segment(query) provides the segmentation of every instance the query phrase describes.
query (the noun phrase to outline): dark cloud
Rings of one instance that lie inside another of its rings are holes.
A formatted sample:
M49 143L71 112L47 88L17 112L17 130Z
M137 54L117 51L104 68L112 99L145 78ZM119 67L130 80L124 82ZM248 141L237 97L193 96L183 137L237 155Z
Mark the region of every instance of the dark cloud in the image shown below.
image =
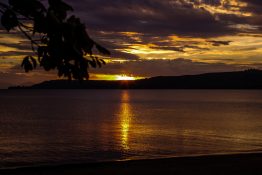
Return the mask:
M197 50L208 50L210 49L198 46L199 45L203 44L203 41L194 41L194 39L187 38L183 39L178 40L180 41L176 41L168 40L170 39L163 37L165 38L161 38L161 40L156 39L152 38L147 41L147 42L156 46L152 47L151 48L167 50L175 51L180 52L185 52L185 49L189 48Z
M201 0L200 3L202 3L214 6L218 6L222 5L221 0ZM191 0L191 2L194 2L194 0Z
M257 47L248 47L246 48L240 48L234 50L236 51L254 51L258 49Z
M260 0L239 0L248 4L247 5L247 6L242 8L243 11L246 11L251 12L257 14L262 14L262 1Z
M152 46L149 48L163 50L167 50L179 52L186 52L185 49L189 48L197 50L210 50L207 48L203 48L198 46L190 45L175 46L171 46L165 45L167 46ZM213 44L214 46L218 46L223 45L223 41L220 42L222 43Z
M200 50L211 50L209 48L205 48L193 45L185 45L184 48L188 48Z
M185 47L181 47L171 46L152 46L149 48L153 49L166 50L167 50L179 52L186 52L184 51Z
M127 53L118 51L116 50L111 50L111 54L110 56L112 59L117 58L115 59L119 59L134 60L138 60L139 58L139 56L132 54Z
M28 51L29 52L23 51L9 51L7 52L2 52L0 53L0 57L3 57L1 58L8 56L6 57L19 56L25 56L32 55L32 52Z
M262 16L262 1L260 0L238 0L238 2L243 2L247 5L241 6L233 5L229 3L225 3L224 6L225 9L233 9L231 8L239 9L238 11L242 13L249 13L249 15L247 16L245 16L237 14L216 14L219 18L220 20L233 25L239 24L243 24L247 26L246 29L244 26L243 28L245 29L240 30L240 32L249 33L261 33L262 24L261 20ZM226 1L229 2L229 1L230 0Z
M211 43L212 43L213 46L219 46L224 45L228 45L233 41L221 41L211 40L207 41Z
M196 62L186 59L162 60L161 57L157 60L142 60L136 55L124 52L124 50L132 46L146 45L152 49L169 50L179 52L184 52L189 48L199 50L204 50L213 49L209 45L218 46L230 45L231 41L221 41L215 37L236 35L243 34L261 34L262 28L262 0L238 0L238 2L245 2L248 6L239 6L236 4L232 4L230 0L223 1L221 0L116 0L112 1L106 0L64 0L74 7L76 15L80 17L86 25L89 33L93 38L112 52L112 58L124 58L129 61L122 63L110 63L101 69L90 70L91 73L114 74L133 74L139 76L180 75L239 70L246 69L246 66L231 65L219 63L210 63ZM22 84L50 79L50 75L43 72L26 74L19 74L24 71L19 67L14 67L10 73L0 73L0 88L7 85ZM18 44L10 44L2 42L0 37L0 45L17 48L19 51L5 52L0 53L1 57L13 55L22 55L31 53L23 50L30 50L30 43L24 42ZM200 6L204 4L216 8L224 7L224 10L239 12L248 12L253 14L250 16L245 16L238 13L224 13L217 11L212 13L206 8ZM232 62L236 59L226 58L220 59L211 57L211 58L202 58L203 60L215 62ZM250 47L237 49L234 51L250 51L258 49L254 46ZM180 39L174 40L169 38L174 35ZM6 33L0 27L0 34ZM133 34L124 33L122 32L133 32ZM16 31L10 34L17 35Z
M262 26L261 17L257 15L251 16L242 16L238 14L224 13L212 13L204 8L200 8L201 3L218 8L223 6L225 10L238 9L243 12L255 10L256 8L261 10L261 1L257 0L238 0L249 4L245 7L234 5L229 1L213 0L167 0L163 1L155 0L116 0L112 1L104 0L76 0L72 1L68 0L66 1L75 8L75 12L81 17L87 26L91 36L96 36L99 40L103 41L108 48L119 53L127 47L126 43L133 44L154 44L153 48L157 49L170 50L180 52L184 52L185 48L201 49L195 41L186 43L176 42L167 42L168 36L175 35L188 38L213 38L221 36L228 36L236 35L240 33L260 33ZM135 32L139 34L139 40L129 36L121 35L120 32ZM213 41L213 46L227 45L231 42L223 41ZM239 24L244 25L239 28ZM204 50L208 48L202 48Z
M163 36L176 34L184 36L192 36L205 37L226 35L236 32L225 23L216 20L214 16L203 8L195 8L188 3L181 1L175 1L167 0L163 1L155 0L129 0L123 1L117 0L113 1L103 0L85 0L80 2L79 0L73 2L67 2L72 3L78 13L85 21L89 29L94 30L102 30L118 32L127 31L134 31L148 35ZM213 4L217 4L219 2L215 0Z
M31 50L31 43L30 45L28 41L24 41L19 43L5 43L1 42L1 39L0 42L0 46L4 46L14 48L21 50Z
M180 52L184 52L185 48L206 49L198 46L199 43L193 43L196 41L180 42L166 42L168 36L175 35L182 37L212 38L222 36L227 36L237 34L240 32L245 32L250 33L259 31L262 27L262 23L259 16L246 17L233 14L213 14L203 8L196 7L196 5L204 4L216 7L223 5L226 10L232 8L229 2L222 4L222 0L166 0L162 1L158 0L116 0L112 1L104 0L64 0L73 6L77 15L84 21L90 34L94 39L99 41L110 50L113 52L112 57L130 59L138 59L138 56L120 51L128 48L127 44L154 44L153 48ZM261 9L261 0L239 0L248 3L248 7L241 7L241 10L246 11L258 8ZM243 28L233 27L237 24L256 26L258 28L242 30ZM136 38L121 34L123 32L135 32L139 34L139 41ZM218 42L212 42L214 46L226 45L226 41ZM25 49L25 45L20 44L18 48Z

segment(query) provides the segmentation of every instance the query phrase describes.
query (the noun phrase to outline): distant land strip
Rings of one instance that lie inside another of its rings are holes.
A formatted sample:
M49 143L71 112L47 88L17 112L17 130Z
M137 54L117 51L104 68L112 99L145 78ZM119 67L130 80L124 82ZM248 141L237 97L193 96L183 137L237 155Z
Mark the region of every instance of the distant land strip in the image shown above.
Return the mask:
M202 74L196 75L172 76L162 76L130 81L122 80L115 81L97 80L88 80L80 82L75 80L71 81L67 80L58 80L46 81L41 83L26 87L23 86L9 87L9 89L262 89L262 70L253 69L249 69L249 70L233 72L211 73Z

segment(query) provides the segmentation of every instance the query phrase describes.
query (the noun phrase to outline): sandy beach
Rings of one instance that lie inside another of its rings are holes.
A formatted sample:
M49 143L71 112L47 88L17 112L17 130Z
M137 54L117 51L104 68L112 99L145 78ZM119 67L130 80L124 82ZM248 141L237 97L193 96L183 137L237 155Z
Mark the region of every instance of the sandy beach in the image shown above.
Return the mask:
M1 170L0 173L2 175L88 175L125 175L148 174L152 175L157 174L169 175L174 174L199 174L218 175L235 174L237 175L242 174L251 175L258 174L262 174L262 153L249 153L247 154L216 155L204 156L184 157L170 158L147 160L141 160L119 161L115 162L93 163L85 164L69 165L51 166L11 169Z

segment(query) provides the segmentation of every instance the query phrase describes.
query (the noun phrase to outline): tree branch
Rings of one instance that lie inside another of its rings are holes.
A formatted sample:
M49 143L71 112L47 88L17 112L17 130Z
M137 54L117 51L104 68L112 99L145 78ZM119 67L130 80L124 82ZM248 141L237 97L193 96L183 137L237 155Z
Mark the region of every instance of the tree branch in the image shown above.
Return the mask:
M4 11L3 9L6 9L4 10L8 9L8 6L7 5L0 2L0 8L3 8L1 9L0 9L0 13L2 13L3 15Z
M30 27L20 22L20 25L25 28L31 31L33 31L33 27Z
M18 26L18 27L21 32L32 42L30 43L36 44L34 45L39 46L39 44L33 40L31 36L27 34L28 33L24 31L21 26L22 26L20 22Z
M0 6L2 6L3 8L7 8L9 7L5 4L0 2Z

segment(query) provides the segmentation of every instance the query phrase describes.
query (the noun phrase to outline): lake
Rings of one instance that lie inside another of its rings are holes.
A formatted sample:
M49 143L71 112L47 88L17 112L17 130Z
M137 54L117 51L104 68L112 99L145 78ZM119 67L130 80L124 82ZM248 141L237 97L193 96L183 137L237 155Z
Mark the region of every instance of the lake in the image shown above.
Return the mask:
M27 166L49 165L73 163L79 163L153 158L213 154L223 154L245 152L262 152L262 91L256 90L0 90L0 168Z

